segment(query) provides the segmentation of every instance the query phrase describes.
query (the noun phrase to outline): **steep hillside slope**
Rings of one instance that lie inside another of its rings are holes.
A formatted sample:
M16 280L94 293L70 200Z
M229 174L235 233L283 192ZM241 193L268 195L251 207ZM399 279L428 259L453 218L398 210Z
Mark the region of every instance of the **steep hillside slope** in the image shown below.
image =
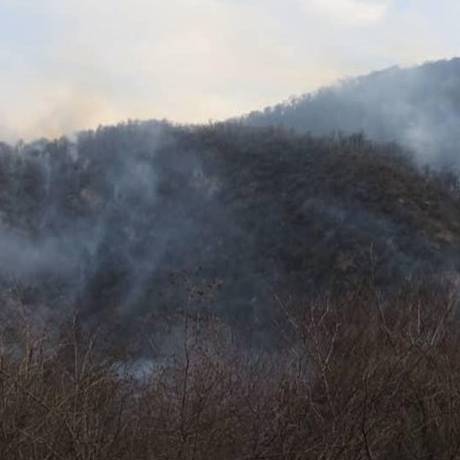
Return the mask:
M460 58L447 61L439 61L408 69L392 68L354 79L349 79L335 86L322 89L314 94L308 94L259 112L254 112L243 118L244 122L255 126L278 125L293 129L299 132L310 132L315 135L326 135L334 131L349 133L362 132L371 139L378 141L396 141L417 152L417 158L420 162L443 166L452 164L459 167L458 148L460 136Z
M10 301L13 297L30 306L77 307L83 315L128 318L147 311L209 305L226 312L233 321L264 323L274 295L300 297L325 289L344 289L369 281L385 289L423 272L457 271L460 251L460 198L456 175L424 172L414 165L406 153L393 144L374 144L361 136L313 138L274 128L253 128L227 124L190 128L173 127L165 123L132 123L81 134L75 144L67 140L43 141L14 148L3 145L0 152L0 268L3 301Z

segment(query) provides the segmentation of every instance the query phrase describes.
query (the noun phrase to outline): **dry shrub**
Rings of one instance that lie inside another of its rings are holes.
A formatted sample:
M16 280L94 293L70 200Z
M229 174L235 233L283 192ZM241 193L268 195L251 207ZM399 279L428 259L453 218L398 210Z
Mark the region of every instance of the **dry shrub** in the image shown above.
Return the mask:
M241 346L237 333L210 314L181 314L175 320L175 339L151 358L146 353L134 368L126 358L107 353L107 348L99 346L102 337L86 330L75 319L60 323L59 327L19 314L9 314L2 325L0 367L0 450L2 459L370 459L460 459L460 340L456 285L420 283L406 288L397 294L383 297L371 289L356 290L339 298L326 298L301 305L280 305L281 314L277 332L284 338L282 346L268 351Z

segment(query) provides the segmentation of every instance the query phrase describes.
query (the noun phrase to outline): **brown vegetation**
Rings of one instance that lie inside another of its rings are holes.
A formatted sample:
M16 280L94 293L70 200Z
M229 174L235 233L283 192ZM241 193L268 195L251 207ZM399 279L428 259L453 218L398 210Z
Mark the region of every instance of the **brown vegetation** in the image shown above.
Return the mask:
M451 459L460 458L460 332L454 283L420 283L384 299L371 289L360 289L338 299L325 298L300 306L292 306L279 300L278 339L270 351L254 350L240 344L236 333L210 314L178 315L173 325L157 324L164 336L173 337L167 346L153 334L143 338L152 348L152 358L146 356L135 366L117 354L109 352L100 334L83 331L76 320L63 324L58 332L47 323L30 322L24 314L7 315L9 320L2 323L0 367L0 450L2 459L359 459Z

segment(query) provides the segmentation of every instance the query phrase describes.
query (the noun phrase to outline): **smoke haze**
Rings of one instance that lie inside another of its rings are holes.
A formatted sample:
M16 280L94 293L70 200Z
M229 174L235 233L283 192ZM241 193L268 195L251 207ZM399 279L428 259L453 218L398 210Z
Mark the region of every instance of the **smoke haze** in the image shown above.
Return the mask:
M338 85L323 89L316 93L292 99L286 103L267 108L262 112L253 112L244 120L250 124L257 125L275 124L294 129L299 132L309 132L316 135L327 135L334 132L349 134L360 132L377 141L396 142L410 149L420 164L437 167L458 166L458 148L460 138L460 59L447 60L408 69L393 68L355 79L349 79Z
M451 0L434 3L428 0L285 0L252 0L247 2L228 0L174 0L166 2L146 0L55 1L3 0L0 6L0 108L0 138L12 141L56 136L125 119L167 118L178 122L199 123L214 119L222 120L261 107L274 104L289 95L314 90L342 78L397 64L408 65L460 54L460 37L455 19L460 13L458 2Z

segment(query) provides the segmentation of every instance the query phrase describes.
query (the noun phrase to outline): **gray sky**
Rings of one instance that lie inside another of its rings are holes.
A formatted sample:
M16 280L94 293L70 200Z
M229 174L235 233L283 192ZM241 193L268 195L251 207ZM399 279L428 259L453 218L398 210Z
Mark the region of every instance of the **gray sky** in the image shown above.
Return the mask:
M460 55L460 1L456 0L0 0L0 138L11 141L21 138L52 136L127 119L166 118L181 122L204 122L229 117L281 101L292 95L307 92L340 79L397 64L405 66Z

